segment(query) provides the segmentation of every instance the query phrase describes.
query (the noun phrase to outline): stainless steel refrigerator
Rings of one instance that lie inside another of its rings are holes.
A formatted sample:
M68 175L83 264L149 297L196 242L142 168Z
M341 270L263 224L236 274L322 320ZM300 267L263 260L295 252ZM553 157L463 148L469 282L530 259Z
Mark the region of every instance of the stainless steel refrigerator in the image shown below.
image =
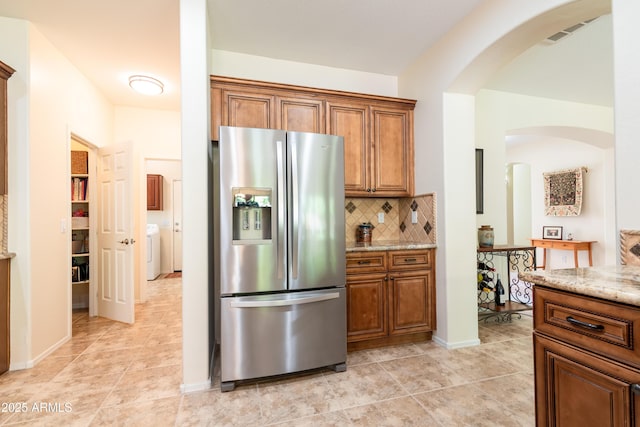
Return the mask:
M270 376L329 366L338 371L346 370L346 327L344 189L344 150L342 137L309 133L222 126L220 130L220 139L213 147L214 169L214 280L219 296L221 390L233 390L236 381Z

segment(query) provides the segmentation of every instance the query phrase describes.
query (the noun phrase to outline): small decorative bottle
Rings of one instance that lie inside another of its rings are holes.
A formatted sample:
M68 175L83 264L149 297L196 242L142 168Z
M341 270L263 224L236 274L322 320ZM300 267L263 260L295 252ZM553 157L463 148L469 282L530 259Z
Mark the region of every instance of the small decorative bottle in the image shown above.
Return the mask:
M497 276L495 290L495 302L496 306L504 306L505 304L504 296L505 294L505 290L500 279L500 275L498 273Z

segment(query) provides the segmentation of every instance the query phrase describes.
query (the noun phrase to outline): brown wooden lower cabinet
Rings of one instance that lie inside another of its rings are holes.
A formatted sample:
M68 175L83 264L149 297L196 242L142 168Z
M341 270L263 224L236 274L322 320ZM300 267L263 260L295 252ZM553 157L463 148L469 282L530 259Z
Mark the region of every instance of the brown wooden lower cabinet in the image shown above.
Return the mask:
M534 364L536 403L536 426L547 426L577 427L594 426L640 426L640 368L636 346L638 342L637 328L640 318L640 312L637 308L573 294L546 289L536 284L534 288Z
M10 360L10 281L9 277L10 273L10 259L6 258L4 259L0 259L0 374L1 374L9 370Z
M534 335L537 397L537 426L583 427L588 426L640 426L640 395L634 391L640 383L640 371L626 367L577 348L539 335Z
M355 252L347 254L347 335L348 349L352 350L428 340L435 328L435 289L433 265L434 250Z

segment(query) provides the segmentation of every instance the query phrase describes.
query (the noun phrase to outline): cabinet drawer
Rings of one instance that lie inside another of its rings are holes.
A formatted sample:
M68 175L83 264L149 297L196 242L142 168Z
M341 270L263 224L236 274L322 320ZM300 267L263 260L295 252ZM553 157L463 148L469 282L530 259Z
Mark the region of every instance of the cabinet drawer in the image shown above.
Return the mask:
M544 240L534 240L536 241L532 241L532 244L540 248L551 248L554 246L553 242Z
M387 268L386 253L385 251L372 251L370 252L357 252L347 253L346 258L346 270L347 274L377 272L386 272Z
M431 268L432 264L432 250L410 250L408 251L393 251L389 252L390 264L390 270L410 270Z
M575 245L567 243L557 243L553 246L555 249L572 250L573 250L575 246Z
M534 327L536 331L619 361L624 362L640 367L640 309L583 296L553 290L536 285L534 289Z

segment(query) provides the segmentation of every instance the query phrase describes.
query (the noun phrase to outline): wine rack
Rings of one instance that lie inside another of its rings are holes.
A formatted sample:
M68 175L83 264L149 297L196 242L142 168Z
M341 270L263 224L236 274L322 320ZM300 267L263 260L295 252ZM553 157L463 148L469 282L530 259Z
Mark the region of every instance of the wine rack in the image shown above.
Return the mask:
M535 270L536 260L536 252L534 246L521 246L497 245L490 248L477 248L477 276L478 314L479 318L485 321L492 320L499 322L511 322L513 315L520 317L520 312L532 310L533 297L532 284L519 279L519 272ZM499 273L507 294L505 304L501 306L497 305L495 301L496 280Z

